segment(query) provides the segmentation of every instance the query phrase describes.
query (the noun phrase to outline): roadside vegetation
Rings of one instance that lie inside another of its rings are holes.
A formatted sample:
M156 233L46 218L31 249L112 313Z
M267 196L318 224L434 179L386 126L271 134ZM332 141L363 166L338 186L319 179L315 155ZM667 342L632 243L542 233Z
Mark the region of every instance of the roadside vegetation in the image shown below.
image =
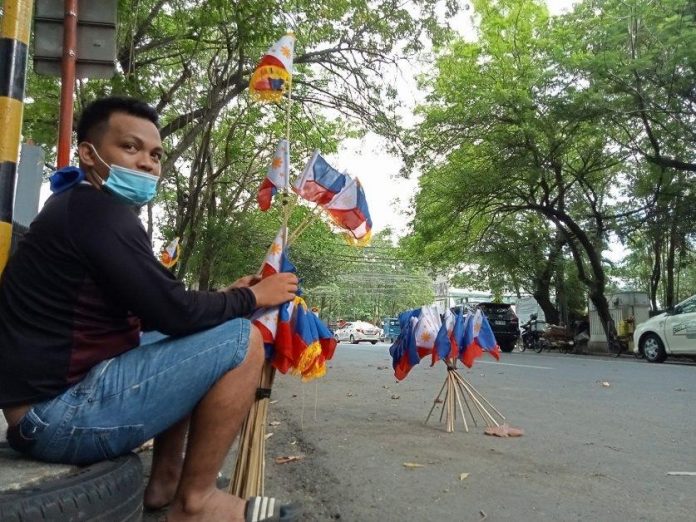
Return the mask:
M98 95L116 93L141 97L161 111L166 154L159 196L143 216L155 245L180 236L183 250L175 275L201 289L215 288L256 269L280 222L276 211L256 212L255 195L283 129L282 108L251 103L247 94L248 79L260 55L288 28L297 35L291 121L293 175L315 147L332 154L343 139L371 132L386 138L404 162L403 176L420 176L420 191L414 196L410 232L396 247L388 231L378 234L370 248L349 249L319 221L293 246L292 257L302 276L306 295L326 318L374 320L433 300L431 280L437 272L455 276L455 284L535 296L549 318L561 321L582 313L589 296L609 329L607 293L621 285L649 292L654 308L665 308L696 292L696 152L694 144L696 90L696 10L692 1L597 0L578 3L573 13L550 17L544 2L527 0L452 2L420 0L405 4L387 0L243 1L212 0L120 0L118 74L110 80L78 81L76 111ZM56 140L59 91L57 80L28 73L24 136L46 147L50 164ZM398 66L430 62L419 81L428 98L416 110L416 125L405 128L399 116ZM445 23L464 10L477 27L476 38L464 38ZM604 257L610 244L621 244L627 254L619 264ZM299 224L309 210L293 216Z

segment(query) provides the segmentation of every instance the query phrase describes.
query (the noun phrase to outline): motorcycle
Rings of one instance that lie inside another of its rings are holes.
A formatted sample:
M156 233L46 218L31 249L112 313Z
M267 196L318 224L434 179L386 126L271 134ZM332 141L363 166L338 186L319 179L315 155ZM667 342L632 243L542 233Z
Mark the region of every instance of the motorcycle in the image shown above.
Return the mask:
M520 327L522 331L521 336L522 344L521 342L520 351L524 351L529 348L537 353L541 353L544 348L548 348L548 342L543 337L543 330L539 327L539 323L537 320L537 314L531 314L530 319Z

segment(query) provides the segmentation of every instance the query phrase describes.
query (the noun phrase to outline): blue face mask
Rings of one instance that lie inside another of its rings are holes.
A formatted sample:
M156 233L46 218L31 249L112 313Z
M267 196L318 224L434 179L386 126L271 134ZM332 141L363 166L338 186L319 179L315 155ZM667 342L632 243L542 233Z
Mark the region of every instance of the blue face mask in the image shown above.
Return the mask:
M120 166L113 164L110 166L101 158L92 145L93 151L99 160L109 167L109 174L102 186L104 189L131 204L138 206L142 206L152 200L156 194L159 177L154 175Z

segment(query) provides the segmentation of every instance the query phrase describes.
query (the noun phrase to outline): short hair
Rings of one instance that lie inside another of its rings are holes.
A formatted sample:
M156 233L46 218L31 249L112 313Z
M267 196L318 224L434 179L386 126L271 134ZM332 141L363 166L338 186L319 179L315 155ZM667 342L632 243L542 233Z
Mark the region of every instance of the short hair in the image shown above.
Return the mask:
M78 144L84 141L96 141L104 132L110 116L114 113L123 113L149 120L159 129L159 115L155 109L143 101L129 97L111 96L96 100L85 107L79 119L77 126L77 142Z

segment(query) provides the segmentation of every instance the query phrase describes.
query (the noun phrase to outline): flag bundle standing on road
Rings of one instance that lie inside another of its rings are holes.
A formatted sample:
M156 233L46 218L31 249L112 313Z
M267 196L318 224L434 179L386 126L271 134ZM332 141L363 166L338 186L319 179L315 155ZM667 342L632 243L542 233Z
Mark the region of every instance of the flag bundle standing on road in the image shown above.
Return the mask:
M447 377L426 419L426 424L437 404L442 404L440 420L445 416L446 432L453 432L458 411L467 432L468 428L464 407L465 406L474 424L476 425L475 411L483 419L488 429L498 429L500 425L499 420L504 421L502 414L457 371L457 362L461 361L469 367L473 365L474 360L484 352L488 352L498 360L499 348L487 319L480 310L464 315L460 312L454 313L448 310L441 316L435 307L425 306L420 309L405 311L399 317L401 332L390 349L393 362L394 373L397 380L403 380L414 366L424 357L431 355L431 366L441 359L447 367Z

